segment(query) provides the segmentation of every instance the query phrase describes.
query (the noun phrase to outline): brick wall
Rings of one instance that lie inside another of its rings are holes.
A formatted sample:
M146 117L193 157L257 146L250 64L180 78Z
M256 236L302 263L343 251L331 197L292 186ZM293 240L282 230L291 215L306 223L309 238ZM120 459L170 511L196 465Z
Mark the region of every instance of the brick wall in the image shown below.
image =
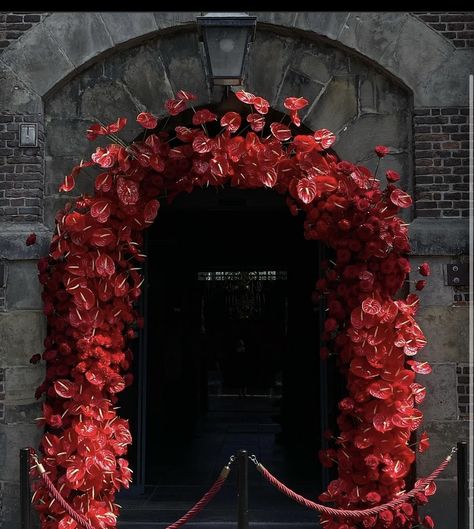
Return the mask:
M41 21L41 20L50 13L44 12L0 12L0 52L5 48L13 41L19 38L23 33L31 28L35 24Z
M469 158L468 143L469 137L468 114L468 108L424 108L415 110L414 117L415 165L415 191L416 217L467 217L469 213Z
M422 20L435 30L440 33L446 38L452 41L455 47L461 48L474 47L474 12L414 12L413 14Z
M18 115L0 114L0 221L29 222L42 220L42 204L44 177L44 162L41 154L44 141L44 135L41 116L37 115ZM33 123L39 122L39 148L22 148L18 147L19 126L20 122Z

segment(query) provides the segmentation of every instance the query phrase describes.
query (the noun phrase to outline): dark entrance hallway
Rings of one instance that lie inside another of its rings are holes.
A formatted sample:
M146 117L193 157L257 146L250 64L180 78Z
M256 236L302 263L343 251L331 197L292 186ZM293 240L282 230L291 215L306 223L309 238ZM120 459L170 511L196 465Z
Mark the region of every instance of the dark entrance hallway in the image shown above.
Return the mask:
M304 239L301 220L290 215L283 199L271 192L209 189L178 198L171 206L163 206L156 223L149 231L147 244L146 343L146 361L136 362L138 379L134 389L123 397L123 416L129 416L136 441L131 455L135 462L142 494L121 497L121 527L130 528L164 527L182 515L211 485L232 453L244 447L294 489L314 499L321 489L317 452L320 442L319 334L318 309L312 305L310 295L318 274L319 244ZM261 524L316 523L314 514L288 500L266 484L252 466L250 470L250 521ZM220 494L192 523L236 524L236 475L234 470ZM135 403L141 399L142 411L137 413Z

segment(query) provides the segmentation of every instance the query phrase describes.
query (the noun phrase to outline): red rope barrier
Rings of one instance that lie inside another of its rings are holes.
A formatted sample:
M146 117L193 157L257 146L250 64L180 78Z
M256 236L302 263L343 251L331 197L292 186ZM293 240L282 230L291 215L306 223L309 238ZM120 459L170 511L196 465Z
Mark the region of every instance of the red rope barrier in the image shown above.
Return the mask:
M72 519L78 523L83 529L95 529L93 525L83 515L79 513L71 506L67 502L62 496L49 477L43 465L39 461L34 449L30 449L30 454L40 474L40 475L52 497L56 500Z
M177 529L186 523L199 513L215 496L219 492L223 485L230 471L230 467L226 465L221 472L221 473L215 482L212 486L192 508L184 515L179 519L172 524L166 527L166 529Z
M30 454L40 474L40 475L52 497L56 500L72 519L76 521L79 525L85 529L95 529L87 519L83 515L79 513L71 506L67 502L62 496L49 477L44 467L39 461L34 449L30 448ZM222 470L218 478L211 487L202 497L186 514L165 529L177 529L186 523L199 513L216 495L222 487L230 472L230 465L234 459L233 455L228 464Z
M319 504L308 499L298 494L290 489L269 472L261 463L258 463L254 457L250 459L255 463L257 468L264 478L281 492L298 503L321 514L351 520L359 520L370 515L375 515L388 509L392 509L412 498L419 492L423 491L427 485L434 481L450 462L455 449L453 449L451 454L445 458L441 464L426 478L422 479L419 485L407 493L387 503L375 507L358 510L347 510L334 508Z

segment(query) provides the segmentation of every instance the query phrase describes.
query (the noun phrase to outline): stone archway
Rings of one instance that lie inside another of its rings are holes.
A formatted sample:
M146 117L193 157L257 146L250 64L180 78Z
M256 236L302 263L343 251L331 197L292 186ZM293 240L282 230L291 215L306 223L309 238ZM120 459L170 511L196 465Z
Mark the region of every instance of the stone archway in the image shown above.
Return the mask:
M336 150L344 158L360 161L373 169L377 161L373 151L373 144L380 143L391 146L391 154L381 162L381 170L390 167L402 174L404 188L412 192L411 127L411 99L407 89L362 59L326 41L309 39L307 34L286 34L264 25L253 46L245 88L267 98L275 109L284 112L283 103L284 95L290 92L308 98L309 104L302 114L303 121L310 129L329 128L338 135ZM91 121L110 122L118 115L128 116L130 130L125 132L128 140L134 138L140 129L133 119L138 112L145 111L161 114L166 100L181 87L195 91L200 105L220 99L221 91L210 92L206 84L197 35L192 27L170 33L164 33L131 48L119 51L102 59L47 95L44 102L46 142L45 223L52 228L54 215L62 200L57 191L59 183L70 167L76 163L75 154L79 148L84 153L90 148L83 132ZM79 192L88 188L88 179L78 183ZM275 66L269 71L261 66L270 62Z

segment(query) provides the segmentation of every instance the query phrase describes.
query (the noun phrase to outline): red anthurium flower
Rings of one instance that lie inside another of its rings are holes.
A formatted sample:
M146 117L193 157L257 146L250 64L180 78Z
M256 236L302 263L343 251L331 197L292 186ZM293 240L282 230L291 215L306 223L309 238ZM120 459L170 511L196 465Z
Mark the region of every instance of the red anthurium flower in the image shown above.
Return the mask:
M333 145L336 140L335 134L330 131L326 129L321 129L313 133L313 135L316 141L316 149L321 151L329 148Z
M153 129L157 126L158 120L157 118L150 113L146 112L141 112L137 117L137 121L140 125L146 129Z
M403 208L407 208L411 206L413 202L411 197L409 194L398 188L396 188L391 192L390 197L390 201L397 206Z
M429 437L427 433L428 432L423 432L420 438L420 440L418 444L418 451L421 453L425 452L430 446Z
M35 233L31 233L27 238L25 242L26 246L30 246L36 243L37 237Z
M388 147L381 145L379 145L374 148L376 155L380 158L382 158L389 154L390 150Z
M413 360L409 360L406 364L410 365L412 370L419 374L428 374L432 372L432 369L428 362L420 362Z
M308 105L308 100L302 97L289 97L284 100L284 107L289 110L294 111L300 110Z
M400 180L400 176L399 173L393 170L387 170L386 173L386 177L389 182L395 182Z
M425 280L418 280L415 285L416 290L421 291L426 285L427 281Z
M254 95L248 92L241 90L243 91L237 91L235 94L237 98L238 99L243 102L247 104L253 104L255 97Z
M139 191L138 186L136 182L122 177L117 178L117 194L121 202L125 205L132 205L137 203L139 199Z
M289 128L281 123L275 122L270 124L270 128L271 132L274 137L280 141L286 141L290 139L291 137L291 132Z
M380 302L373 298L366 298L362 303L362 310L366 313L370 315L376 315L380 313L382 309Z
M311 178L303 178L298 181L297 186L297 192L299 197L303 203L308 204L312 202L316 198L317 194L317 183L315 179Z
M423 523L424 526L429 529L433 529L435 526L433 519L428 515L425 515L425 516L422 523Z
M181 99L170 99L165 102L165 107L167 111L171 116L175 116L179 114L185 110L186 108L186 104L185 100Z
M192 101L197 99L197 96L190 92L182 90L179 90L176 95L177 99L185 101Z
M228 112L221 118L220 122L221 126L226 127L229 132L234 133L240 128L241 124L241 117L238 113L234 112Z
M419 273L424 276L429 276L431 273L430 267L428 263L425 262L420 265L418 271L419 269Z
M257 113L254 113L247 115L247 120L251 127L253 131L258 132L262 130L264 128L265 124L265 118L261 115Z
M213 121L217 120L217 115L211 112L207 109L203 109L195 112L192 119L192 123L195 125L201 125L207 122Z
M269 109L269 103L266 99L259 97L254 97L252 103L256 111L261 114L267 114Z

